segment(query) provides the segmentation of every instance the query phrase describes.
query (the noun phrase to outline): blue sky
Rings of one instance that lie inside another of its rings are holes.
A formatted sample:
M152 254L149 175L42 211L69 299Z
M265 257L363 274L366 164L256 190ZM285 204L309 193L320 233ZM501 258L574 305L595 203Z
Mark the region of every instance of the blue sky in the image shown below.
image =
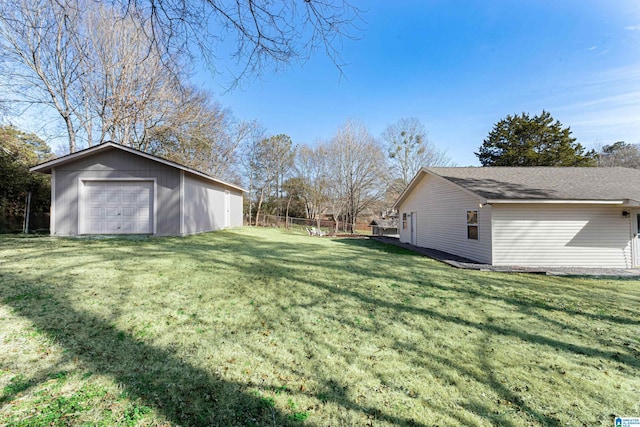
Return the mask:
M363 121L374 136L378 136L390 124L403 117L417 117L427 126L430 141L446 152L457 166L480 165L474 154L495 123L509 114L525 112L536 114L545 109L566 126L570 126L577 141L590 148L621 140L640 144L640 2L634 0L582 1L511 0L457 1L424 0L420 1L373 1L363 5L365 22L360 40L344 42L339 49L346 64L342 78L332 62L320 53L302 64L292 64L286 71L245 82L242 88L223 94L224 76L199 75L203 84L241 119L258 119L271 134L286 133L298 144L312 144L319 140L328 140L347 118Z

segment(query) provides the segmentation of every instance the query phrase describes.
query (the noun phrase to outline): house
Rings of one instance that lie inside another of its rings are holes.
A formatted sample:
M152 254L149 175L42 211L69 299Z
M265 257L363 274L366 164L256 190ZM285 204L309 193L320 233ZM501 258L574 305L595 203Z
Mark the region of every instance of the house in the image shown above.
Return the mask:
M369 224L371 231L372 235L384 236L385 235L398 235L397 217L392 217L390 218L376 218L372 220Z
M466 167L462 168L423 168L413 179L394 205L399 213L400 241L421 247L431 248L491 265L542 267L561 266L627 268L640 267L640 246L638 239L640 220L640 170L624 168L516 167Z
M51 174L51 212L50 233L55 236L72 236L92 234L139 234L159 236L181 236L243 225L243 189L177 163L112 142L107 142L31 167L31 171Z

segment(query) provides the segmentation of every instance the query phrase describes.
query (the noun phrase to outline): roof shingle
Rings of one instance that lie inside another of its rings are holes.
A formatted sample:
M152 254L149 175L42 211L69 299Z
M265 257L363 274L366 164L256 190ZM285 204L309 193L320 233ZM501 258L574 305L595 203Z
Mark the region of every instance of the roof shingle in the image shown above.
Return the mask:
M640 170L619 167L497 167L434 167L423 170L446 179L486 199L507 200L533 200L597 200L608 201L628 199L640 201Z

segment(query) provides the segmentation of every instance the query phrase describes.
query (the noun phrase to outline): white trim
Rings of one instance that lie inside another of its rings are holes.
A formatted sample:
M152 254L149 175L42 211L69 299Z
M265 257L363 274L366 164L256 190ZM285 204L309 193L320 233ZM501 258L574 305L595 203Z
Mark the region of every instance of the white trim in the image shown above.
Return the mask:
M56 204L55 179L56 178L55 169L52 169L51 174L51 194L50 217L50 236L54 236L56 231L55 226L55 221L56 217L55 214L56 210L55 208Z
M494 238L495 230L495 219L494 212L491 206L487 209L489 210L488 214L490 217L489 221L490 229L490 243L489 241L490 247L489 254L490 258L488 263L492 265L495 258L494 252L495 252Z
M418 224L417 211L412 211L410 214L410 244L416 246L418 245Z
M45 173L49 170L56 166L83 158L98 152L113 148L128 152L181 170L203 178L210 181L244 192L244 188L214 178L206 174L171 161L128 147L112 142L105 142L105 143L88 148L59 158L48 161L30 168L30 172L41 172Z
M84 212L84 197L85 187L84 182L152 182L153 186L153 216L152 220L153 224L153 229L152 234L157 235L157 180L155 177L151 178L139 178L135 177L127 178L89 178L79 177L77 181L78 189L77 201L78 207L78 225L77 234L80 235L87 234L80 228L84 227L84 222L82 221Z
M184 229L185 231L185 185L184 172L182 169L180 172L180 189L179 193L180 201L180 217L179 232L181 236L185 235Z

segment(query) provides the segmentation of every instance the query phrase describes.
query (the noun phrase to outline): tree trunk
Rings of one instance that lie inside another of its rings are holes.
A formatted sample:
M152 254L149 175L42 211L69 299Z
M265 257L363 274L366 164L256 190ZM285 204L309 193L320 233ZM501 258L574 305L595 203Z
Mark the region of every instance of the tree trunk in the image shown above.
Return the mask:
M286 209L285 222L285 228L287 229L291 228L289 226L289 210L292 198L290 194Z
M255 225L258 226L259 224L259 217L261 206L263 201L264 193L264 189L263 189L260 194L260 196L256 213Z
M70 153L74 153L76 150L76 142L75 129L73 128L73 124L70 116L68 115L63 115L63 119L64 119L68 134L69 140L69 147Z

